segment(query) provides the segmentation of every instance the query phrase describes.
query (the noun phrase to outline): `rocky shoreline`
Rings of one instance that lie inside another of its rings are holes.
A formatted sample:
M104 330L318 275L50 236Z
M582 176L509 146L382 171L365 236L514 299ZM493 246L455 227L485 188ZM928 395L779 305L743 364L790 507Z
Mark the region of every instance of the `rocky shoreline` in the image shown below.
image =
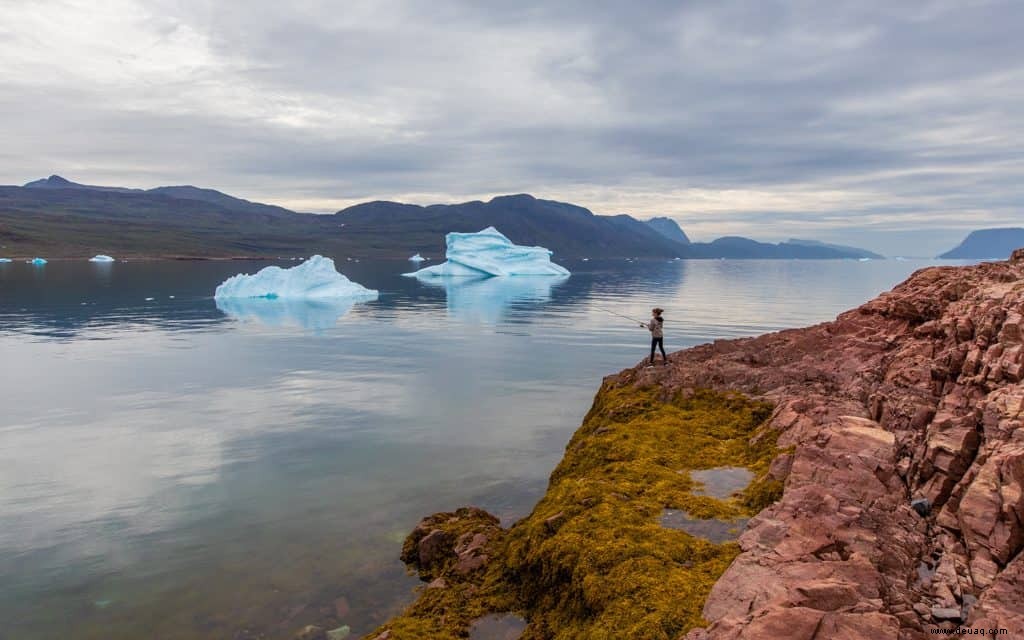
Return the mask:
M424 519L406 541L402 558L429 583L408 610L366 637L375 640L472 637L473 622L490 613L513 612L527 621L521 638L664 638L669 640L863 638L924 639L939 629L1004 630L1008 637L1024 634L1024 300L1024 249L1005 262L923 269L892 290L826 324L747 339L720 341L675 353L668 367L630 369L606 379L584 424L573 437L544 497L532 514L505 531L484 511L465 509ZM664 509L681 509L698 521L752 516L738 540L714 542L658 523ZM745 489L720 499L702 495L692 473L724 465L748 468L756 479Z

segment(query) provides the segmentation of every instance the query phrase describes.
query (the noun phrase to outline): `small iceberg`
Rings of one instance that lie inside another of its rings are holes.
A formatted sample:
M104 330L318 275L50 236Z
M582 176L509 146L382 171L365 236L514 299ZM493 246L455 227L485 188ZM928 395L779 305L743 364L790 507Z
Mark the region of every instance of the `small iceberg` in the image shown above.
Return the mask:
M476 233L447 233L446 238L446 262L403 275L414 277L470 277L493 276L568 276L571 272L550 260L552 252L544 247L517 246L492 226Z
M418 253L415 254L409 258L409 261L418 263L424 261L425 259Z
M34 257L29 263L38 266L46 265L49 262L45 259L40 257Z
M99 254L89 259L89 262L98 263L111 263L116 262L114 258L110 256L102 254Z
M337 271L333 260L316 254L308 260L294 267L286 269L270 265L253 275L239 274L229 278L216 288L214 298L219 299L237 298L246 299L320 299L341 298L376 299L378 294L377 290L371 290L351 281Z
M0 263L11 263L12 261L12 259L8 258L0 258Z

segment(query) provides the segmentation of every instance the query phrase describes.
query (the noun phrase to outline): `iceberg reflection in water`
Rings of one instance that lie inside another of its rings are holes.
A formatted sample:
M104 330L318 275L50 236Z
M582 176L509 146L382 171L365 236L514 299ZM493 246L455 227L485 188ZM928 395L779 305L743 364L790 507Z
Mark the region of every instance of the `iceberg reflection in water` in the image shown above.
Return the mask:
M511 305L525 303L545 303L551 300L552 288L568 280L569 276L509 276L507 277L453 277L443 278L431 277L417 277L418 281L434 287L442 287L446 290L447 308L450 315L461 321L470 322L498 323Z
M231 317L242 320L255 320L270 326L297 325L309 330L319 331L328 329L336 325L337 321L349 311L355 303L367 299L349 298L300 299L282 298L273 299L263 298L216 298L215 302L218 309Z

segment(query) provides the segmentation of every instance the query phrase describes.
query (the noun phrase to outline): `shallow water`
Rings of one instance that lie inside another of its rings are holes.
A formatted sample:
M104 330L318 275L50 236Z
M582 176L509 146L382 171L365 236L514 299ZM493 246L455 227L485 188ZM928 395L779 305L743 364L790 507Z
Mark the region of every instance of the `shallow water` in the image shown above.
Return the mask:
M696 495L704 495L720 499L725 499L742 490L753 480L754 474L748 469L741 467L716 467L710 469L691 471L690 478L700 484L692 491Z
M697 518L692 516L684 510L665 509L660 518L660 522L663 527L683 531L693 536L705 539L716 544L737 540L745 528L749 518L737 518L729 520L712 518L708 519Z
M523 633L527 625L526 621L521 617L513 614L489 614L473 622L469 631L469 640L517 640Z
M378 301L352 305L240 304L218 309L211 292L227 276L271 263L231 262L0 264L0 385L5 400L0 433L0 639L75 638L121 639L280 638L312 622L330 629L349 624L356 638L408 603L416 583L397 559L402 539L422 515L473 503L512 521L530 511L604 375L638 363L649 347L647 331L612 313L644 318L654 304L666 308L666 346L670 351L703 342L822 322L896 284L925 262L792 262L786 261L568 262L575 275L565 281L487 280L432 285L399 276L410 264L338 261L339 269L358 282L381 291Z

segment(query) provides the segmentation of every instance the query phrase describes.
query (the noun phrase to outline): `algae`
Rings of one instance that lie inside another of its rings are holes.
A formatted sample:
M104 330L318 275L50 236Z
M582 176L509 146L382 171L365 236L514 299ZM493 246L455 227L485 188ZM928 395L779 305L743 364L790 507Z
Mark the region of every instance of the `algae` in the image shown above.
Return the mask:
M735 393L699 390L666 398L663 388L605 383L579 430L574 434L544 496L530 515L506 530L491 531L487 551L492 561L468 576L454 576L450 559L427 571L418 566L423 578L443 577L445 588L423 588L417 601L402 614L366 637L390 630L392 640L465 638L473 621L489 613L515 612L529 621L523 640L615 639L671 640L704 622L700 613L712 586L740 551L735 541L719 544L659 524L664 509L680 509L695 517L728 520L748 518L779 497L782 484L767 473L776 454L775 435L764 426L773 407ZM689 471L739 465L752 471L756 479L744 491L725 500L698 494ZM489 523L449 517L434 521L456 527L453 537ZM406 542L402 558L415 567L413 552L415 531Z

